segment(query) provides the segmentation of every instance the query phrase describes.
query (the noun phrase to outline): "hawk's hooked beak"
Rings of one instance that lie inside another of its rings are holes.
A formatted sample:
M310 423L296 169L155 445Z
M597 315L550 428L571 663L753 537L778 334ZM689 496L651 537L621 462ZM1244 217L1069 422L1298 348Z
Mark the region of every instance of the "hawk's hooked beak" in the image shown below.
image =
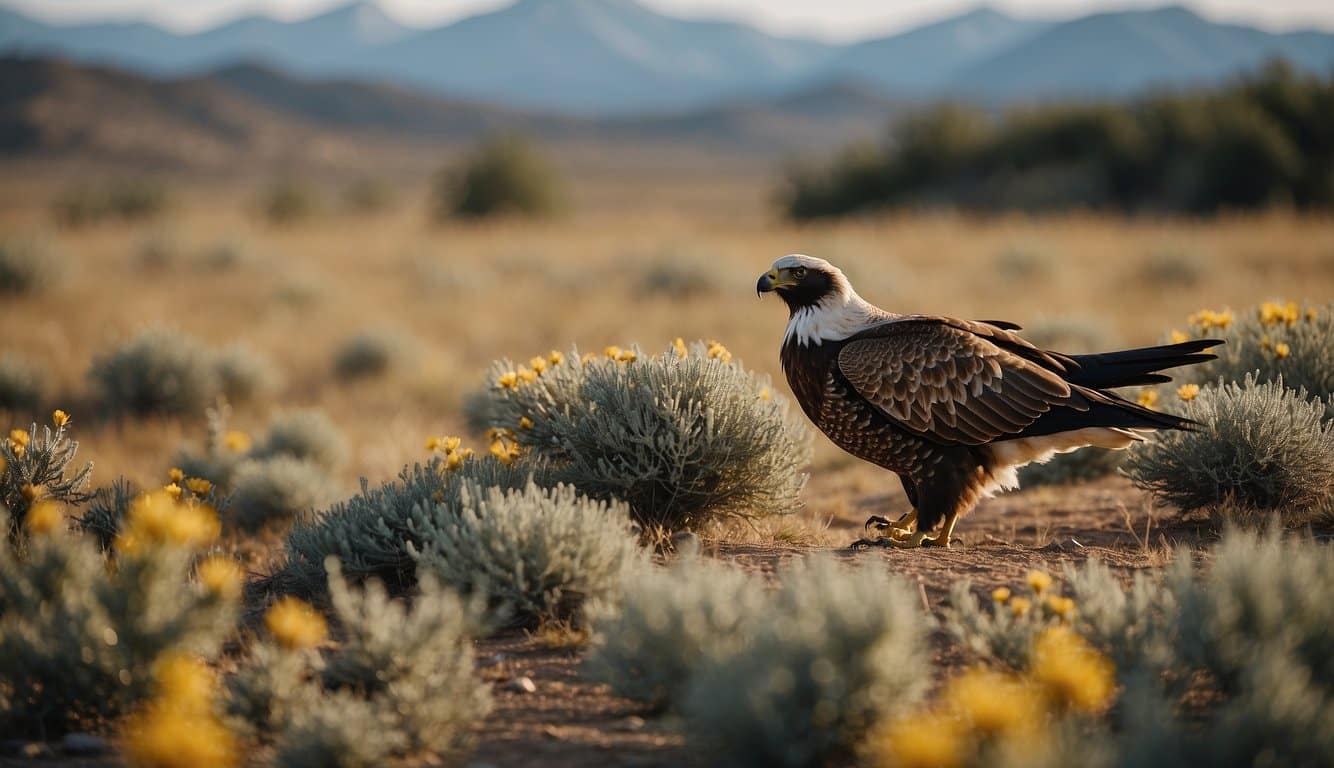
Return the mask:
M773 291L784 286L795 284L791 277L778 269L775 268L760 276L757 285L757 295Z

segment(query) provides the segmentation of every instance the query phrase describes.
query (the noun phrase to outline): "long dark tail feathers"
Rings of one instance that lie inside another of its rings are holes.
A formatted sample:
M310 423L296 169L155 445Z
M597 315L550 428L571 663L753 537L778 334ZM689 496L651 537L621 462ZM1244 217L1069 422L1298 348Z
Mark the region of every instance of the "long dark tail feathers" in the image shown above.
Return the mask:
M1065 379L1080 386L1096 389L1105 389L1156 384L1171 381L1171 377L1158 371L1206 362L1217 358L1206 350L1225 343L1217 339L1199 339L1180 343L1112 352L1069 356L1078 365L1067 372Z

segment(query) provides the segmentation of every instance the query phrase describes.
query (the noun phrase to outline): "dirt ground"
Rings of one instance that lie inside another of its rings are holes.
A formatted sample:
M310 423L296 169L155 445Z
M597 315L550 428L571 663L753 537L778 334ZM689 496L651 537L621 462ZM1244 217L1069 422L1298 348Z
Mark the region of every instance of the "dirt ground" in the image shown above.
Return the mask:
M1205 524L1179 520L1174 512L1155 510L1148 497L1119 477L1079 485L1042 487L987 500L958 526L963 541L948 549L897 550L799 546L704 544L708 552L758 572L771 573L785 561L832 549L841 559L882 561L888 569L918 583L924 604L936 612L955 582L967 578L978 592L1021 584L1028 570L1036 568L1059 574L1064 566L1096 558L1124 573L1161 566L1177 547L1197 547L1214 536ZM481 643L478 654L484 676L495 683L495 710L476 732L477 748L460 762L473 768L521 766L663 766L707 764L687 751L673 723L645 712L639 704L612 695L605 686L588 683L579 677L580 649L550 649L519 632ZM828 520L827 537L847 544L860 537L866 516L907 510L902 495L868 494L855 497L838 516ZM941 634L932 638L937 674L946 675L968 659ZM514 680L529 677L537 687L533 693L517 691Z

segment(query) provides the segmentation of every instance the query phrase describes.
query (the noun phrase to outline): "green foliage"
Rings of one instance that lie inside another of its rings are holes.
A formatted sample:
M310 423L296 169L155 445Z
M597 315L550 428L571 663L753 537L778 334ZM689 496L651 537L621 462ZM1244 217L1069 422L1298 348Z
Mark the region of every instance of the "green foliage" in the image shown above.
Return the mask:
M308 218L313 215L319 206L318 197L314 189L307 185L292 181L280 181L272 184L261 193L258 205L260 213L268 223L275 225L289 225Z
M792 172L781 203L794 219L854 214L883 208L942 205L981 209L1031 209L1108 208L1129 211L1144 209L1198 213L1281 204L1312 209L1334 206L1334 143L1325 127L1325 117L1334 100L1334 78L1305 76L1277 63L1250 77L1210 90L1147 95L1126 103L1057 105L1018 109L993 120L983 112L948 105L928 109L899 121L883 147L858 146L845 151L825 167Z
M95 184L68 188L53 201L53 212L57 221L63 225L74 227L96 223L108 218L128 221L152 218L164 212L170 204L170 196L167 187L161 181L145 178L122 178Z
M330 481L324 470L306 461L286 456L279 456L265 461L244 461L238 465L231 479L231 492L224 517L225 522L251 532L267 528L285 526L301 514L315 510L328 502L331 494Z
M110 486L97 489L94 493L88 508L76 521L80 529L85 533L95 538L103 551L109 550L122 527L131 504L139 494L139 490L125 478L117 478Z
M321 513L300 517L286 538L284 564L262 585L270 590L314 599L326 592L325 559L332 554L339 560L343 573L354 582L375 577L397 594L408 590L416 581L416 562L409 550L420 552L423 547L422 528L427 517L457 514L462 507L462 488L469 484L482 488L523 488L532 477L541 486L546 479L542 467L521 461L506 465L490 457L468 460L456 471L446 472L438 459L425 466L415 465L402 471L397 480L373 489L363 480L361 492Z
M460 489L458 508L438 503L422 521L420 567L447 585L466 593L484 595L501 615L511 615L522 624L575 617L583 601L604 599L616 589L626 569L634 563L639 550L624 506L593 501L577 494L572 487L541 488L530 482L524 489L483 488L470 483Z
M554 173L541 156L519 138L507 137L490 141L477 148L463 163L460 168L441 173L436 180L435 204L438 217L481 218L496 215L542 216L552 214L558 206L558 182Z
M158 549L139 556L122 558L111 569L93 540L59 530L31 537L21 551L0 537L0 734L11 737L43 738L70 730L88 730L102 719L122 715L152 690L152 664L166 652L215 654L234 620L233 606L224 598L190 582L190 554L176 549Z
M320 410L298 410L279 415L271 421L264 436L253 448L249 458L264 460L282 456L308 462L329 473L338 471L347 460L348 448L346 439L329 418Z
M727 657L741 650L755 625L770 619L763 614L768 601L763 583L737 568L696 556L686 556L664 569L647 563L625 575L615 597L594 611L594 644L585 660L584 675L610 686L615 693L659 708L680 709L694 672L708 660Z
M392 598L381 584L371 580L361 589L351 589L343 580L335 558L327 562L331 603L342 637L339 645L322 653L284 649L269 641L259 642L228 684L227 710L253 740L274 742L278 765L371 766L411 754L443 753L460 745L470 724L490 709L489 688L475 675L472 637L480 630L478 606L468 604L427 578L410 604Z
M64 271L65 262L62 256L40 240L9 240L0 241L0 298L38 295L50 288L59 280Z
M278 378L270 364L242 347L232 347L218 354L190 336L166 329L149 329L109 353L95 359L88 374L108 411L119 414L183 416L202 412L220 396L225 396L235 405L269 392Z
M1180 370L1180 379L1205 385L1220 380L1240 383L1251 373L1259 384L1281 380L1291 389L1303 389L1309 394L1326 402L1326 418L1334 418L1334 303L1317 306L1302 307L1294 303L1269 302L1243 313L1225 328L1201 328L1197 323L1192 329L1194 336L1221 338L1227 343L1212 350L1219 359Z
M415 343L401 333L383 329L363 332L345 341L335 353L334 370L339 378L350 380L382 376L407 367L416 357Z
M89 463L80 468L73 466L79 444L69 438L67 426L50 427L33 424L29 430L18 430L0 438L0 507L8 510L13 517L8 532L11 536L35 501L47 500L70 506L84 503L90 497L85 491L94 466Z
M33 416L43 401L43 383L46 379L46 373L43 368L19 356L10 353L0 354L0 411L27 416Z
M1179 407L1184 415L1201 423L1199 430L1169 432L1130 448L1126 471L1138 486L1152 492L1157 498L1187 511L1229 504L1286 514L1295 520L1326 503L1334 492L1334 420L1321 423L1327 405L1285 388L1282 379L1258 385L1249 374L1243 384L1230 383L1203 388L1197 397Z
M900 711L917 701L929 685L929 658L926 642L926 623L914 592L888 574L879 562L851 569L830 558L816 557L786 570L746 645L739 652L706 661L692 678L684 709L689 735L718 765L791 766L820 765L858 743L873 724Z
M510 430L521 444L551 463L556 478L593 497L625 501L638 522L650 529L696 528L725 517L746 517L788 513L796 508L810 454L805 424L790 411L788 401L772 393L768 381L748 371L716 343L708 347L697 343L684 357L673 350L651 359L636 352L609 350L617 359L605 356L580 363L575 352L526 383L521 377L512 386L505 384L516 373L514 365L505 360L492 367L489 412L497 418L492 426Z

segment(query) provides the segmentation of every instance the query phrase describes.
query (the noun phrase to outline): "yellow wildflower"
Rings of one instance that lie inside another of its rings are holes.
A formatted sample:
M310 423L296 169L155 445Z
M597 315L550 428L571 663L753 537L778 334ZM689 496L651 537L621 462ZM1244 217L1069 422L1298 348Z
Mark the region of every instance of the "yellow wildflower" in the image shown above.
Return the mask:
M518 379L525 384L534 382L537 378L537 373L526 367L520 366L517 372Z
M231 430L226 433L223 439L224 446L229 450L236 453L246 453L252 448L252 441L249 435L243 431L237 430Z
M732 355L721 343L715 340L709 340L707 353L710 358L717 359L725 363L732 361Z
M166 489L143 494L132 502L126 516L126 523L116 543L117 549L126 553L136 553L142 545L166 544L196 548L206 546L220 535L221 525L214 510L207 505L178 503Z
M685 358L688 354L688 348L682 337L676 337L671 344L673 348L680 358Z
M1157 391L1152 389L1146 389L1141 391L1137 398L1138 404L1146 408L1151 408L1157 403L1158 397Z
M126 720L124 731L123 752L127 763L133 766L151 768L185 768L189 766L204 766L227 768L238 763L234 737L213 711L217 683L213 674L201 661L173 655L159 662L156 667L158 694L141 709Z
M597 354L590 352L582 355L580 359L581 365L586 365L597 358Z
M1317 311L1313 308L1308 308L1305 313L1305 317L1306 321L1310 322L1314 322L1317 317Z
M229 600L236 599L241 595L243 583L243 574L239 565L230 558L222 556L214 556L201 561L197 567L197 572L200 583L212 593Z
M1076 606L1075 601L1070 598L1053 595L1048 595L1045 600L1044 604L1048 612L1054 615L1064 618L1070 615L1074 610Z
M1177 390L1177 397L1184 402L1188 402L1194 400L1198 395L1200 391L1199 385L1191 383L1180 386Z
M1026 583L1035 593L1040 595L1052 585L1052 577L1044 571L1038 570L1030 570L1026 577Z
M23 445L12 444L11 447L14 456L21 459L25 455L26 449Z
M522 416L519 421L519 425L520 429L526 430L530 430L533 426L533 422L530 418L526 416Z
M64 519L64 515L59 505L53 501L46 500L33 503L25 514L24 525L31 534L38 535L44 535L57 531Z
M934 711L927 711L909 715L891 723L872 736L874 751L880 759L879 765L901 768L954 768L964 763L964 731L957 717Z
M1017 617L1022 617L1026 615L1031 607L1031 600L1021 597L1014 597L1009 601L1009 606L1013 615Z
M45 489L40 485L35 485L30 483L26 483L20 486L20 492L24 499L28 501L33 501L43 494Z
M26 448L30 443L30 436L26 429L16 428L11 430L9 435L10 441L13 446Z
M1231 325L1233 316L1230 310L1215 311L1203 309L1187 318L1189 323L1205 331L1214 328L1225 329Z
M1085 712L1101 711L1110 701L1116 685L1114 666L1107 658L1087 644L1081 636L1065 626L1055 626L1044 631L1035 642L1030 675L1044 690L1053 702L1063 707Z
M53 412L52 419L53 424L58 427L64 427L69 423L70 417L68 413L61 409L57 409Z
M183 491L180 485L176 483L171 483L163 487L163 490L169 494L173 499L178 500L180 499Z
M622 353L622 349L618 346L612 345L604 347L603 354L606 357L614 360L619 358Z
M1278 343L1274 349L1275 356L1279 359L1286 359L1290 354L1290 346L1286 343Z
M427 439L425 443L425 450L433 452L438 449L440 445L440 438L433 436Z
M979 668L967 671L952 679L946 686L942 696L942 702L945 708L959 716L977 732L989 736L1031 731L1042 721L1044 713L1041 698L1035 689L1013 675Z
M180 483L184 481L184 474L182 470L178 468L172 468L168 474L170 480L174 483Z
M206 495L211 491L213 486L211 482L205 478L191 477L186 480L186 487L191 493L201 497Z
M1290 326L1295 324L1302 315L1296 302L1289 302L1282 304L1274 302L1264 302L1261 306L1259 311L1261 322L1267 325L1274 324L1285 324Z
M1002 605L1008 602L1011 597L1011 590L1005 587L1001 587L992 591L991 596L994 602Z
M508 465L518 458L519 458L522 452L521 448L517 442L509 441L502 437L499 437L492 442L489 451L495 458L503 464Z
M447 454L446 453L443 466L446 471L453 471L459 468L462 464L465 457L458 452L452 452Z
M1191 339L1189 335L1177 329L1171 329L1169 336L1171 343L1177 344L1185 342Z
M289 649L301 649L315 647L323 641L327 634L327 623L323 616L308 604L294 597L288 596L274 603L268 610L265 616L265 624L269 631L280 644Z
M766 386L761 388L758 396L760 400L766 401L770 401L772 396L769 387Z
M454 436L450 436L442 438L440 445L444 452L448 453L452 453L458 450L461 445L461 438Z
M503 389L513 389L517 388L518 382L518 374L512 370L501 374L497 380L497 386Z
M552 366L557 366L562 364L564 360L564 354L558 351L554 350L549 353L549 354L547 359Z
M637 359L637 353L632 350L622 350L617 357L618 362L628 363L633 362Z
M547 361L544 357L538 356L533 358L529 361L529 365L537 375L541 375L547 368Z

